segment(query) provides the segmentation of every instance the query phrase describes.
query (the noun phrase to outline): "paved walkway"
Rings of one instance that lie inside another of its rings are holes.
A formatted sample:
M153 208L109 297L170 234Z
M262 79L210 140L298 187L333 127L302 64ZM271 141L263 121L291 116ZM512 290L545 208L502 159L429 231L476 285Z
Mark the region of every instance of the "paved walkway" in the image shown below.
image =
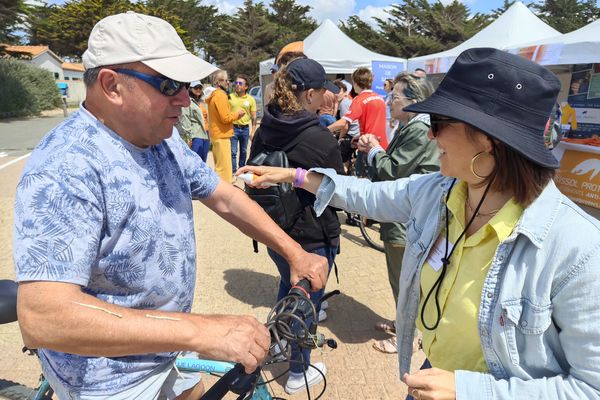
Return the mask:
M367 247L357 228L343 225L342 249L337 261L339 267L340 285L336 283L332 274L327 290L340 289L343 294L330 299L329 318L321 325L322 332L338 341L338 349L315 353L313 361L325 361L328 369L326 393L322 399L403 399L406 394L405 386L399 381L396 355L388 355L377 352L371 348L372 340L387 337L373 330L374 323L382 318L394 318L393 300L387 281L384 254ZM198 202L194 202L198 267L194 312L250 314L263 321L274 303L278 281L276 269L268 257L265 247L261 245L258 255L252 252L252 241ZM0 378L17 381L30 386L36 383L40 371L36 359L21 354L22 343L17 324L0 325ZM13 208L16 183L24 164L24 160L0 170L0 279L13 279L12 242ZM305 399L306 394L286 395L282 390L283 378L270 385L277 396L293 399ZM420 366L423 358L422 353L416 353L412 365ZM207 378L208 383L214 378Z

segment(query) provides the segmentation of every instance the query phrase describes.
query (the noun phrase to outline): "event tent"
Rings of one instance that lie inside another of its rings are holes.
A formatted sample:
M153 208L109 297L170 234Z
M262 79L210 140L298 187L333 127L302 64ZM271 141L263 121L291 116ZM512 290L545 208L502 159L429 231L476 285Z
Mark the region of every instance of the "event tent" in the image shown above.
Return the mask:
M326 19L317 29L304 39L304 53L309 57L319 62L325 69L328 74L347 73L352 73L357 67L366 67L371 68L371 61L383 61L398 62L403 63L406 67L406 59L388 56L373 52L355 42L338 28L331 20ZM271 59L260 62L260 76L266 76L270 75L270 67L274 64L274 59Z
M447 51L409 59L407 67L411 70L421 68L430 73L445 73L455 60L457 56L465 50L478 47L491 47L504 50L514 47L520 43L537 41L558 36L561 33L546 24L536 16L521 2L517 1L504 13L493 22L469 39L457 46Z
M577 64L600 63L600 19L593 22L577 30L550 38L529 41L528 43L518 45L509 51L521 54L530 53L532 57L528 57L543 65L564 65Z

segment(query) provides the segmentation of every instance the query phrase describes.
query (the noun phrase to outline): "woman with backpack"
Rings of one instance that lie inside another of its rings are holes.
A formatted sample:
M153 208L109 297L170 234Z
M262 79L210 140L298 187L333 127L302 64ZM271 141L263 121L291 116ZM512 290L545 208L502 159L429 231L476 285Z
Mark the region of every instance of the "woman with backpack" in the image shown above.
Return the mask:
M326 89L336 94L340 90L327 79L325 71L321 65L312 59L298 58L281 67L274 79L273 97L265 109L263 118L253 141L249 158L251 164L254 157L266 151L286 149L286 153L290 167L304 169L316 166L335 169L339 173L343 173L344 169L336 139L326 128L320 127L317 111L321 105ZM306 250L323 256L328 259L330 271L339 250L340 224L334 208L328 208L317 218L312 206L315 199L314 195L297 187L296 193L301 202L301 207L287 233ZM309 386L319 383L327 371L323 363L316 363L310 368L310 350L293 348L290 366L290 373L285 389L289 395L306 388L304 373ZM269 248L269 255L276 265L281 276L277 301L287 295L291 287L289 266L285 259ZM310 295L320 314L320 321L326 316L321 308L320 300L323 294L323 289ZM296 141L296 145L288 146L292 141Z

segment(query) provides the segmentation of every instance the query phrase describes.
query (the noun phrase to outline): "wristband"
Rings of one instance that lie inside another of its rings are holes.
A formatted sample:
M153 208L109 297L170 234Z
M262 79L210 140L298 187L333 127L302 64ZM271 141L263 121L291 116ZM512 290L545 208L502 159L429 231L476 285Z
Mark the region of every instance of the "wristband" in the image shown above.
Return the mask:
M298 188L302 187L304 183L306 175L308 171L304 169L300 168L296 168L295 175L294 179L292 183L293 187Z

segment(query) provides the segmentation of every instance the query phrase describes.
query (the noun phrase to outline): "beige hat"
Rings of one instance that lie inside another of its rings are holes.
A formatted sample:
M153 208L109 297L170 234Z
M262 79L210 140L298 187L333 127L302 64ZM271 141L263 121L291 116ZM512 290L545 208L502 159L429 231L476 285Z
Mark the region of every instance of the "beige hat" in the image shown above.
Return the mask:
M187 51L181 39L171 24L161 18L130 12L109 16L99 21L94 27L89 37L88 48L83 55L83 65L87 69L103 66L136 62L141 62L158 72L164 76L182 82L189 82L202 79L219 69Z

